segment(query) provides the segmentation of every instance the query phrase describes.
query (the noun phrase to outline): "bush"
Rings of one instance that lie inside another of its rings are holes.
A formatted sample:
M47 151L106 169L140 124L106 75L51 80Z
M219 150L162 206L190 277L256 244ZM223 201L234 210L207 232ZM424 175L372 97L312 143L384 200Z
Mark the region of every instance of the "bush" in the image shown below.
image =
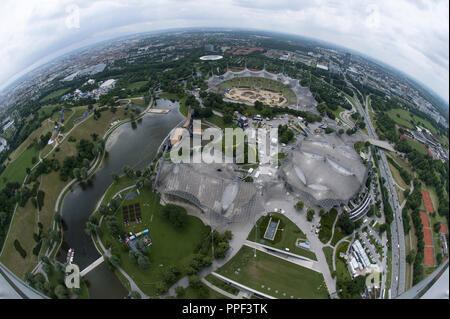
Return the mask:
M300 201L298 201L295 206L295 209L299 211L303 210L304 206L304 202Z
M25 258L27 255L26 251L23 249L20 243L16 238L14 241L14 246L15 248L19 253L22 257L23 258Z
M313 220L315 213L314 209L309 209L307 213L307 220L311 222Z

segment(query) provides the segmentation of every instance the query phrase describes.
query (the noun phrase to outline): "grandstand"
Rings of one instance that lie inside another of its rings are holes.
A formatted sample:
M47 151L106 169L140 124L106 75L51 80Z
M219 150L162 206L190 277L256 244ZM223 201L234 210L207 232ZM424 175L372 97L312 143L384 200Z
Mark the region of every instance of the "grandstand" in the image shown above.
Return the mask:
M334 206L344 205L357 196L365 183L368 173L368 169L363 164L359 156L351 145L346 145L341 138L335 135L310 135L299 142L299 147L292 151L286 158L280 170L280 175L289 191L300 195L310 203L328 209ZM369 202L369 197L363 201L363 209L365 212ZM360 217L357 211L354 217Z

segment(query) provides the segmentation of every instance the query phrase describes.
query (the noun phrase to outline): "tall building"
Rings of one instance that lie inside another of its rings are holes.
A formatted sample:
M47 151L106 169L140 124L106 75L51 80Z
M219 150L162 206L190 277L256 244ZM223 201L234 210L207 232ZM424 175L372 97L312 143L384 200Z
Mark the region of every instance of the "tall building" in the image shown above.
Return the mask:
M350 53L346 53L344 59L344 69L346 70L349 66L351 58L351 54Z

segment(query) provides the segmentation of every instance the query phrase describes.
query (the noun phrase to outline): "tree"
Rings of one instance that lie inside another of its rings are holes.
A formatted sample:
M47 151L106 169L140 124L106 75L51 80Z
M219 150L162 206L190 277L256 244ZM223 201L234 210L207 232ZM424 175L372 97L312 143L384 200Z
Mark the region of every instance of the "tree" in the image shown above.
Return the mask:
M93 141L97 141L98 137L98 134L96 133L92 133L91 136L93 140Z
M380 225L379 230L380 234L381 234L387 230L387 225L384 223Z
M177 286L175 289L175 294L176 292L177 297L181 298L182 297L185 295L185 288L181 286Z
M186 211L181 207L171 204L167 204L167 205L163 207L162 213L175 227L180 228L184 227L187 223L188 221L188 217Z
M130 166L126 165L127 166L124 166L122 170L126 174L128 178L133 178L134 176L134 172L132 168Z
M81 176L80 168L77 167L73 169L73 174L75 178L75 179L80 180L82 179Z
M90 161L86 158L84 158L82 162L83 167L88 168L90 167Z
M189 278L189 284L192 288L197 289L198 289L203 286L202 285L200 278L196 275L191 275Z
M55 294L58 299L67 299L68 297L67 288L62 285L57 285L54 291Z
M299 211L303 210L304 206L304 202L300 201L298 201L295 206L295 209Z
M101 204L100 205L98 209L99 213L104 216L105 215L108 213L108 207L104 204L103 203Z
M114 182L117 183L119 182L120 178L118 174L114 173L111 174L111 175Z
M0 227L2 227L6 226L7 221L8 217L8 214L7 213L2 211L1 213L0 211Z
M115 268L118 268L120 265L120 258L116 255L111 255L111 257L109 259L110 264Z
M137 259L137 262L140 268L143 269L148 269L149 265L150 267L150 262L148 258L149 257L143 256L145 255L140 254Z
M307 213L307 220L311 222L313 220L315 213L314 209L309 209Z
M227 113L226 114L225 113L223 117L223 121L225 124L229 124L232 123L233 119L232 115Z
M410 265L414 263L415 257L415 251L413 250L411 250L406 257L406 260Z
M220 259L220 258L224 258L226 255L226 254L230 247L229 243L226 241L222 241L215 247L214 252L214 257Z
M433 229L435 233L439 233L441 227L441 223L438 222L433 225Z
M55 230L51 230L49 233L49 239L54 242L59 242L61 238L61 234L60 231Z
M133 291L130 293L130 297L133 299L141 299L141 296L137 291Z
M42 270L48 275L50 275L52 272L52 268L50 264L44 263L42 265Z
M130 250L128 255L131 262L135 264L137 264L137 258L138 258L136 254L133 250Z
M343 212L345 213L342 213L338 220L337 225L339 227L348 235L352 233L353 233L354 229L355 229L355 225L350 219L348 212Z

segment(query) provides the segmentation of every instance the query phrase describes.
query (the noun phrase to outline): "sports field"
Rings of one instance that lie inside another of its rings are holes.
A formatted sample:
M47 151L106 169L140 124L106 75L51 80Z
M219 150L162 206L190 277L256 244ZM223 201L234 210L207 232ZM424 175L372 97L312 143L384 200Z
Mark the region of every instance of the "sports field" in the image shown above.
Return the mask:
M424 212L420 212L420 216L422 223L423 227L422 231L424 236L424 245L425 243L424 252L424 265L426 266L430 266L434 265L434 252L432 238L430 224L428 218L428 214Z
M240 78L234 78L220 83L219 88L226 93L228 89L234 97L233 99L239 98L240 101L251 102L258 100L266 104L284 106L297 104L297 97L293 91L282 83L274 80L257 77L244 77ZM240 95L248 91L255 94L248 97ZM283 101L278 100L282 96ZM251 96L256 96L252 99L250 99ZM255 98L258 94L258 98Z
M431 200L430 195L427 190L422 189L421 191L422 195L422 198L427 212L430 213L434 213L434 210L433 205Z
M323 299L328 297L328 290L324 281L323 275L317 272L285 260L260 251L256 251L256 257L254 257L254 251L251 247L244 246L239 251L228 263L218 269L217 273L251 288L266 294L282 299L296 299L300 298L313 299Z

